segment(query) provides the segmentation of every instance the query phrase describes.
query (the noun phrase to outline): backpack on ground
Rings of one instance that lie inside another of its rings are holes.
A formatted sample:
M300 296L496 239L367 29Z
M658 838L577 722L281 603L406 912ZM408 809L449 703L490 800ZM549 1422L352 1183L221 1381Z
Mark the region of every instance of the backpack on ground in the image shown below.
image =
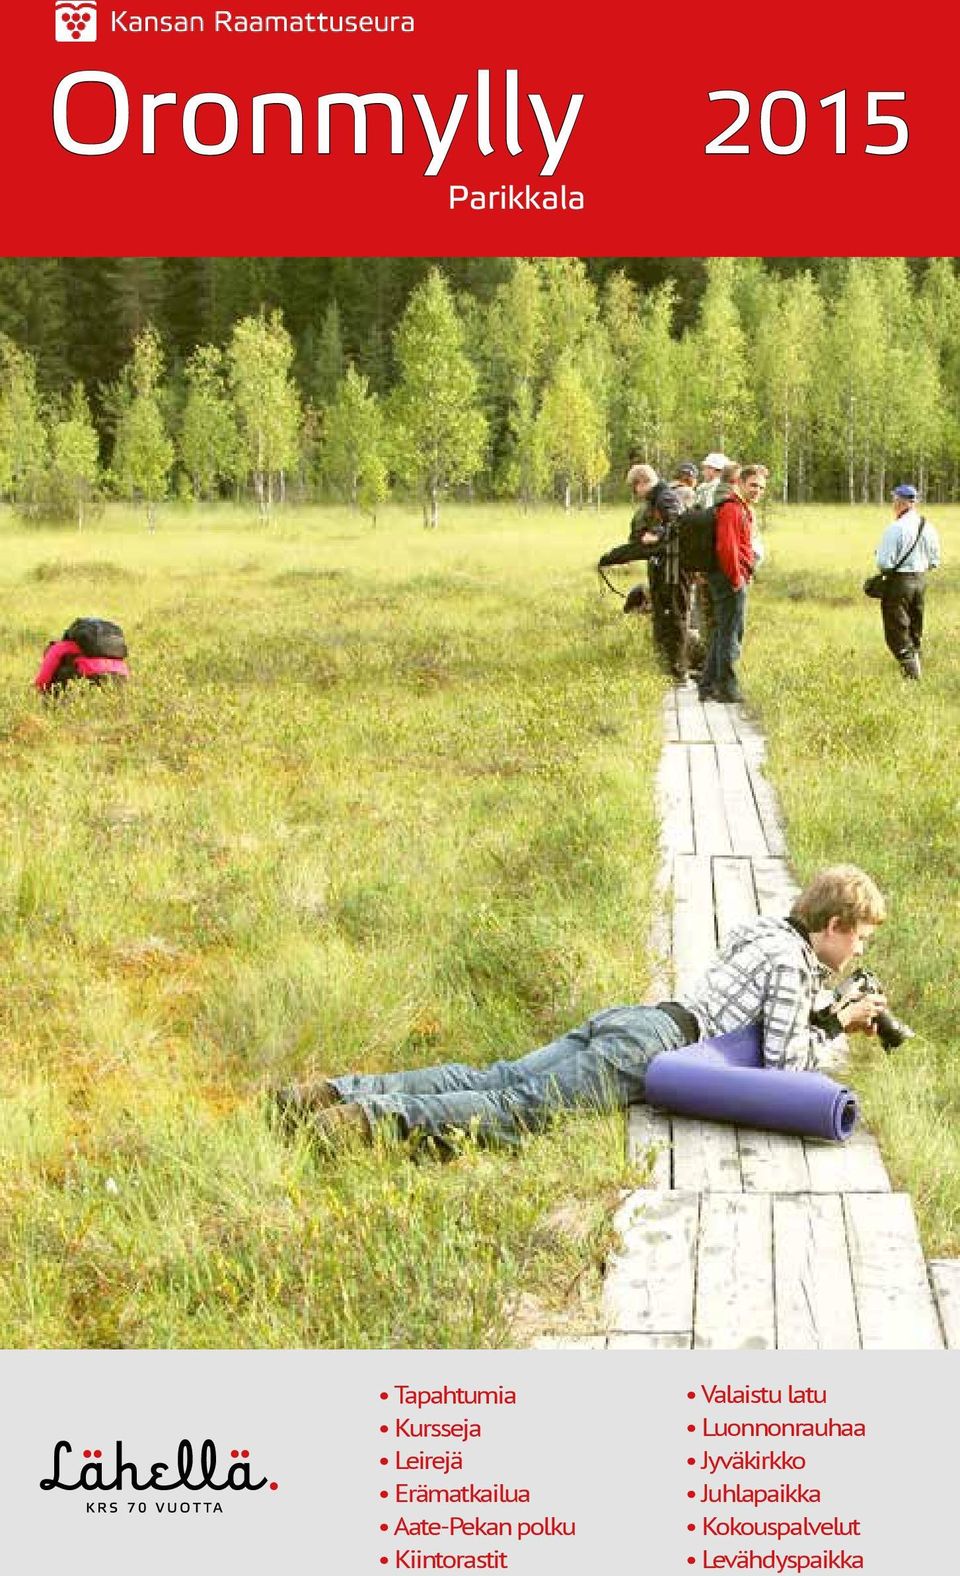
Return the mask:
M680 567L685 570L704 573L715 571L718 567L716 548L716 525L717 505L710 507L694 507L680 514L677 525L680 553Z
M73 681L81 680L97 685L126 681L129 676L126 641L120 626L107 620L83 618L74 621L59 640L52 642L46 647L34 684L39 693L46 695L62 693Z
M91 618L77 618L63 633L62 640L76 642L84 656L91 658L107 658L126 660L128 653L125 639L121 626L106 620Z

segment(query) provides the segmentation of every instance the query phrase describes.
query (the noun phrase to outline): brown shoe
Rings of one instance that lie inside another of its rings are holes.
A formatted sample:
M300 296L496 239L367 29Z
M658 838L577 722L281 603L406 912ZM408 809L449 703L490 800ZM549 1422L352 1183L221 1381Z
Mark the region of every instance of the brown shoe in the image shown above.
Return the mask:
M273 1098L274 1106L281 1125L288 1131L294 1130L319 1112L340 1104L340 1096L328 1079L315 1079L309 1081L284 1087L274 1092Z
M305 1130L324 1149L333 1149L352 1139L372 1143L372 1128L363 1107L357 1103L339 1103L329 1108L318 1112L310 1121Z

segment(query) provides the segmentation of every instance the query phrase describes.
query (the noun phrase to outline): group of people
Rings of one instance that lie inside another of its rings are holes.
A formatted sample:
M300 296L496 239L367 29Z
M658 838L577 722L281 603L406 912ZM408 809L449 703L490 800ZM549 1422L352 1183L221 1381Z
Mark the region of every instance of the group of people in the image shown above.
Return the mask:
M691 638L696 630L704 648L701 666L695 671L700 699L732 704L743 700L737 670L744 637L748 588L764 553L756 511L765 493L769 472L763 463L740 465L714 450L701 461L699 481L695 463L680 462L667 482L647 463L632 463L626 478L637 504L627 541L603 554L599 569L646 558L649 592L637 586L625 598L625 611L649 610L652 615L654 640L670 673L681 684L691 675ZM876 549L877 577L885 640L905 679L920 680L926 574L941 563L937 529L918 512L918 490L905 482L892 489L893 518ZM712 514L713 559L698 572L688 566L686 544L703 525L706 512Z
M641 559L647 560L649 599L631 593L626 602L627 611L648 603L652 614L654 639L672 675L683 684L691 672L691 636L696 624L705 648L697 677L700 698L735 704L742 699L737 670L744 635L748 588L763 551L755 513L767 487L768 467L758 463L742 465L713 450L702 460L699 482L693 462L678 464L670 482L661 479L653 467L645 463L632 464L626 476L637 504L627 541L605 553L599 561L600 569ZM690 568L684 542L707 513L713 550L699 571Z
M283 1125L333 1148L347 1134L368 1142L384 1130L404 1138L425 1138L442 1150L455 1147L462 1135L507 1145L545 1127L560 1110L613 1109L643 1099L649 1063L656 1055L752 1025L760 1028L764 1064L773 1074L832 1065L847 1033L874 1035L886 1001L871 983L860 996L830 991L830 980L858 957L885 914L885 901L870 876L850 865L820 870L783 918L761 917L733 929L696 984L672 1001L611 1007L530 1054L481 1066L457 1062L392 1072L313 1077L278 1092L275 1098ZM761 464L740 465L714 450L700 464L681 463L667 482L648 463L632 463L627 477L636 501L628 541L602 555L600 567L646 559L649 589L634 588L624 606L650 608L656 644L676 680L688 680L693 630L703 638L703 660L697 678L700 698L729 703L742 699L737 674L750 582L764 552L755 514L767 486L768 470ZM894 519L877 548L885 640L907 678L919 679L925 574L940 562L936 531L916 512L917 489L902 483L893 490ZM692 567L685 536L706 525L712 537L710 555L699 569Z

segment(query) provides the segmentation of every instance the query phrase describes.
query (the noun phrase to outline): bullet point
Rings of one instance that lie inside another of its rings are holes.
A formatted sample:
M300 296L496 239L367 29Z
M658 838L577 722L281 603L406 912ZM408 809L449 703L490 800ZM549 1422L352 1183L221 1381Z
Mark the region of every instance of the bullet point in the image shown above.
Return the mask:
M691 1490L692 1491L687 1491L687 1498L695 1498L695 1491Z
M688 1399L696 1399L696 1392L690 1390L687 1394Z
M388 1531L388 1524L384 1523L380 1523L380 1531Z
M384 1490L385 1491L380 1491L380 1498L388 1498L388 1491Z
M695 1465L695 1458L691 1457L687 1458L687 1465Z
M691 1424L687 1426L687 1432L695 1432L695 1425Z
M388 1400L388 1392L380 1392L380 1399L384 1400Z
M389 1431L388 1425L380 1425L380 1432L385 1433Z
M692 1532L696 1530L696 1527L694 1523L688 1523L687 1526L687 1530Z
M388 1465L388 1458L384 1457L380 1457L380 1465Z

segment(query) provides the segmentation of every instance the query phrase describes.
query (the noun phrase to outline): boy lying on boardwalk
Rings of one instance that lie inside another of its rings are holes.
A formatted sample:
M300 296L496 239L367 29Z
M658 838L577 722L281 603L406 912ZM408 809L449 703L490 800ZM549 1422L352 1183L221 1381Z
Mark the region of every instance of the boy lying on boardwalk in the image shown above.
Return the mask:
M872 880L855 866L835 866L820 871L797 897L788 918L760 917L734 928L699 980L673 1001L605 1009L555 1041L524 1056L479 1067L456 1063L382 1074L351 1074L313 1081L278 1091L277 1103L285 1126L304 1126L324 1144L353 1132L369 1140L381 1125L402 1136L421 1135L442 1144L455 1132L470 1133L483 1142L513 1144L522 1133L541 1130L558 1111L576 1108L611 1109L643 1100L648 1063L658 1054L754 1024L761 1029L765 1065L774 1072L817 1068L828 1044L844 1032L876 1033L875 1020L886 1004L883 995L867 994L836 1004L831 1012L814 1011L827 979L863 953L866 941L885 917L885 901Z

